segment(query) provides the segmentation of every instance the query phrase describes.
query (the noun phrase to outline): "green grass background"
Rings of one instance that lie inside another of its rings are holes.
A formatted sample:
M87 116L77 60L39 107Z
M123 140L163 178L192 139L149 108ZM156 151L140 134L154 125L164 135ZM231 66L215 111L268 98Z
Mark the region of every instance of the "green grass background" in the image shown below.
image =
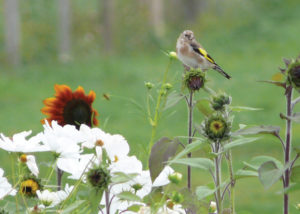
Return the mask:
M131 155L137 155L145 164L146 158L143 150L150 140L151 128L146 119L134 105L128 100L133 99L145 107L146 88L144 86L145 81L154 82L158 87L169 59L160 50L174 50L177 37L181 31L188 28L194 30L197 38L222 68L233 77L230 81L213 71L209 71L207 75L209 80L207 84L216 91L220 90L225 91L233 97L233 105L238 105L262 108L262 111L235 113L234 126L235 130L239 124L276 125L284 127L285 122L279 118L279 113L285 111L284 91L279 87L258 82L258 80L268 80L278 71L278 67L283 67L282 58L297 57L300 53L300 4L297 0L276 1L256 1L228 1L220 5L214 1L198 18L196 23L188 24L181 22L175 26L173 22L167 23L168 28L165 37L160 40L145 36L145 45L142 41L136 42L132 41L127 29L123 29L121 36L116 36L115 41L117 45L115 54L108 56L97 50L102 47L87 45L83 47L78 44L74 45L74 58L71 62L64 64L58 62L53 56L55 48L55 41L50 35L49 42L37 41L46 46L37 45L35 50L28 45L35 45L34 38L30 37L32 31L24 29L23 48L23 65L17 68L11 68L3 62L0 66L0 132L8 135L25 130L33 130L34 134L42 130L40 121L43 117L40 110L43 106L42 100L54 94L54 84L68 84L75 90L80 84L86 91L93 90L98 94L93 107L99 111L100 127L111 133L119 133L125 136L131 146ZM281 188L280 181L269 190L264 190L257 178L239 180L236 187L236 201L237 213L282 213L282 195L277 193ZM233 151L233 158L235 171L243 166L242 162L250 160L255 155L272 155L282 161L281 145L274 137L265 137L255 143L238 148ZM183 99L179 104L164 114L164 118L160 121L156 138L182 136L187 135L187 111ZM172 90L181 91L182 65L177 61L172 64L168 79L170 83L174 86ZM210 182L208 175L194 169L193 174L193 186L202 185ZM300 124L293 124L293 145L300 145ZM291 195L291 213L298 213L293 205L300 202L300 193L296 192ZM8 157L5 152L0 151L0 166L9 169L7 162ZM195 123L201 123L203 116L195 110ZM196 95L197 100L208 96L205 92L201 91ZM103 98L102 93L110 94L112 98L108 101ZM78 16L87 13L88 9L83 13L84 9L77 10ZM3 46L0 44L0 59L3 58ZM141 31L139 23L134 23L133 27ZM79 37L80 31L73 33ZM299 96L299 92L295 92L294 97ZM128 48L127 39L132 45ZM36 8L37 15L42 16ZM284 135L284 128L280 134ZM49 10L54 10L52 5ZM296 111L300 110L297 106Z

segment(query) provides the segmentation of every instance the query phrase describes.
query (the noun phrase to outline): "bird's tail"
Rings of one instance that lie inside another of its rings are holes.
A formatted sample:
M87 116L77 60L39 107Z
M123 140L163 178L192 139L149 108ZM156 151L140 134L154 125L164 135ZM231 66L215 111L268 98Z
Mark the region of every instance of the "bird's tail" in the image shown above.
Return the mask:
M219 65L215 64L216 65L212 68L217 71L227 78L227 79L231 79L231 76L229 75L223 70L222 69Z

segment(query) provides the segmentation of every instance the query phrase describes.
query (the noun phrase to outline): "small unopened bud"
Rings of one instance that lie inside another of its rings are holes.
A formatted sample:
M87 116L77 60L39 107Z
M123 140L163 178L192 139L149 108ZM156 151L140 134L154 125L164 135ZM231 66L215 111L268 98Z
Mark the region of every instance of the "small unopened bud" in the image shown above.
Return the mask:
M176 191L173 191L171 197L172 202L175 204L179 204L183 202L184 200L184 196L180 193Z
M219 111L223 111L225 109L225 105L229 105L230 104L232 99L231 98L231 97L224 93L213 97L211 101L211 105L214 110Z
M165 85L164 83L164 88L167 90L169 90L173 87L172 84L168 83L166 83Z
M145 82L145 85L148 90L151 90L154 86L155 85L150 82Z
M214 213L216 210L216 202L212 201L210 203L209 211L210 213Z
M176 52L172 51L170 52L169 53L169 57L172 59L177 59L177 55Z
M173 209L174 205L174 204L171 200L167 200L166 205L169 209Z
M135 184L131 186L135 191L136 192L141 189L142 189L143 185L142 185L138 183Z
M294 88L296 88L299 92L300 86L300 63L299 61L295 61L289 65L288 70L288 79L290 83L291 83Z
M179 184L182 180L182 174L178 172L175 172L171 174L168 176L168 180L169 179L171 183L175 184Z
M27 155L26 154L22 154L19 158L22 163L26 163L27 161Z

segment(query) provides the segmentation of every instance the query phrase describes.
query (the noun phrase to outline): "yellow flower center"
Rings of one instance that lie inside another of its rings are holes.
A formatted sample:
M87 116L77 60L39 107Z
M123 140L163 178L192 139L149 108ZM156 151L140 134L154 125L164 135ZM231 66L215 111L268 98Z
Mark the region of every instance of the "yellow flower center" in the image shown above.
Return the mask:
M117 162L119 160L117 156L115 154L114 158L114 162Z
M222 132L223 128L224 130L224 125L222 121L216 120L217 121L212 121L210 125L210 129L213 133L217 134L221 132Z
M100 146L101 148L104 144L104 142L100 139L99 139L95 142L95 146Z
M23 181L20 186L20 193L24 195L30 196L34 196L36 195L36 191L39 189L39 185L35 180L31 179L26 179L28 180Z
M22 154L19 158L22 163L26 163L27 161L27 155L26 154Z

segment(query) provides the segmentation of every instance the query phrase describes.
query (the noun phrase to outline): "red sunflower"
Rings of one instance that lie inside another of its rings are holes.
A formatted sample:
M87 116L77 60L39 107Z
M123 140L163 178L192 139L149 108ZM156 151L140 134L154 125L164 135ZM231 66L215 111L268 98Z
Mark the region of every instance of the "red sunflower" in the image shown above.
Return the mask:
M62 126L67 124L74 125L78 128L80 127L80 124L85 124L89 126L98 125L98 120L95 118L98 114L96 110L92 108L92 104L96 96L95 91L90 91L88 95L86 95L84 90L80 85L73 93L69 86L65 85L57 85L57 83L54 87L55 91L55 97L51 97L44 100L43 102L45 105L41 110L41 112L49 117L45 119L51 124L51 120L55 120Z

